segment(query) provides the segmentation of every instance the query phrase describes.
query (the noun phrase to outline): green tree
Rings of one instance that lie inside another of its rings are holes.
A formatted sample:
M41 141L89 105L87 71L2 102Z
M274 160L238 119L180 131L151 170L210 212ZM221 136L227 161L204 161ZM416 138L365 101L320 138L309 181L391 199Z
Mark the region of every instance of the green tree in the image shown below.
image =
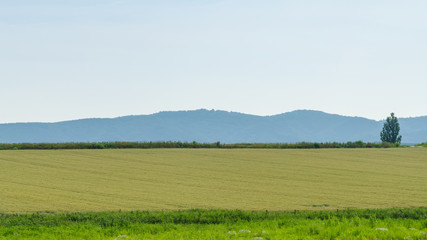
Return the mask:
M391 116L387 117L386 121L380 134L382 143L383 142L394 143L400 143L402 137L403 136L399 135L400 128L399 123L397 117L395 117L394 113L391 113Z

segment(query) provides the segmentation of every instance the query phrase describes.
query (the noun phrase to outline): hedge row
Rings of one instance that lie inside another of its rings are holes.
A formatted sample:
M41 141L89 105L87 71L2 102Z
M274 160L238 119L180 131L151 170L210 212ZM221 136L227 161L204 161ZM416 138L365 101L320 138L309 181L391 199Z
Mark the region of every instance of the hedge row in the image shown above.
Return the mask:
M0 144L0 150L28 150L32 149L36 150L39 149L43 150L56 149L123 149L136 148L140 149L161 148L242 148L264 148L287 149L307 149L330 148L384 148L399 147L399 144L383 143L366 143L361 141L341 143L336 142L316 143L307 142L293 143L246 143L224 144L219 142L209 143L187 142L181 142L176 142L86 142L54 143L24 143L4 144Z

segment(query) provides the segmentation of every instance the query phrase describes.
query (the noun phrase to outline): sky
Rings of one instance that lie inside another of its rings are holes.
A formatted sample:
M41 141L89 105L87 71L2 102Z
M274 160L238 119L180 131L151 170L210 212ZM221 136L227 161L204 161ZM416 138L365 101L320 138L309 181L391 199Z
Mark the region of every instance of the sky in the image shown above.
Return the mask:
M349 116L359 116L377 120L384 119L393 111L397 117L427 116L427 1L423 0L323 0L268 0L264 1L244 0L152 0L1 0L0 5L0 123L25 122L50 122L86 118L149 114L161 111L190 110L203 108L231 111L259 115L272 115L299 109L311 109Z

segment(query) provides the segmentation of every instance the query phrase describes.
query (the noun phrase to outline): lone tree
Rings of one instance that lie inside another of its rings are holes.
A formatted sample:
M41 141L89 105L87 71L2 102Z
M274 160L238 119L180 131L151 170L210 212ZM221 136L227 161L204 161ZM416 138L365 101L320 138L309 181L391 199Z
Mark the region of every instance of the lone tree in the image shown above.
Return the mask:
M380 134L382 142L395 143L400 143L402 137L403 136L399 135L400 128L397 117L395 117L394 113L391 113L391 116L387 118L382 130Z

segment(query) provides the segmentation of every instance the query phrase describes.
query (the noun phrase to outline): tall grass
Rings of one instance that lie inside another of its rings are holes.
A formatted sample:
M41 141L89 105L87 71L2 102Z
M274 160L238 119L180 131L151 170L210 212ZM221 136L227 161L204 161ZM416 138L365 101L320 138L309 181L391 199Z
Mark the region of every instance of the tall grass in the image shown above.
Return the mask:
M43 212L28 214L0 214L0 226L5 227L20 226L35 227L68 225L78 223L82 223L104 227L127 226L135 224L164 224L168 223L177 224L228 224L240 222L283 220L310 219L312 220L349 219L355 218L366 219L377 219L381 220L390 219L403 219L422 220L427 228L427 207L421 207L419 208L403 208L381 209L348 209L344 210L302 211L255 211L233 210L207 210L201 209L166 211L116 211L94 212L77 212L65 213Z
M161 212L157 211L149 212L145 211L121 212L51 213L47 213L16 215L0 215L0 239L127 239L288 239L403 239L422 240L427 238L427 231L426 208L417 208L416 209L348 210L328 211L258 212L252 212L237 210L194 210Z

